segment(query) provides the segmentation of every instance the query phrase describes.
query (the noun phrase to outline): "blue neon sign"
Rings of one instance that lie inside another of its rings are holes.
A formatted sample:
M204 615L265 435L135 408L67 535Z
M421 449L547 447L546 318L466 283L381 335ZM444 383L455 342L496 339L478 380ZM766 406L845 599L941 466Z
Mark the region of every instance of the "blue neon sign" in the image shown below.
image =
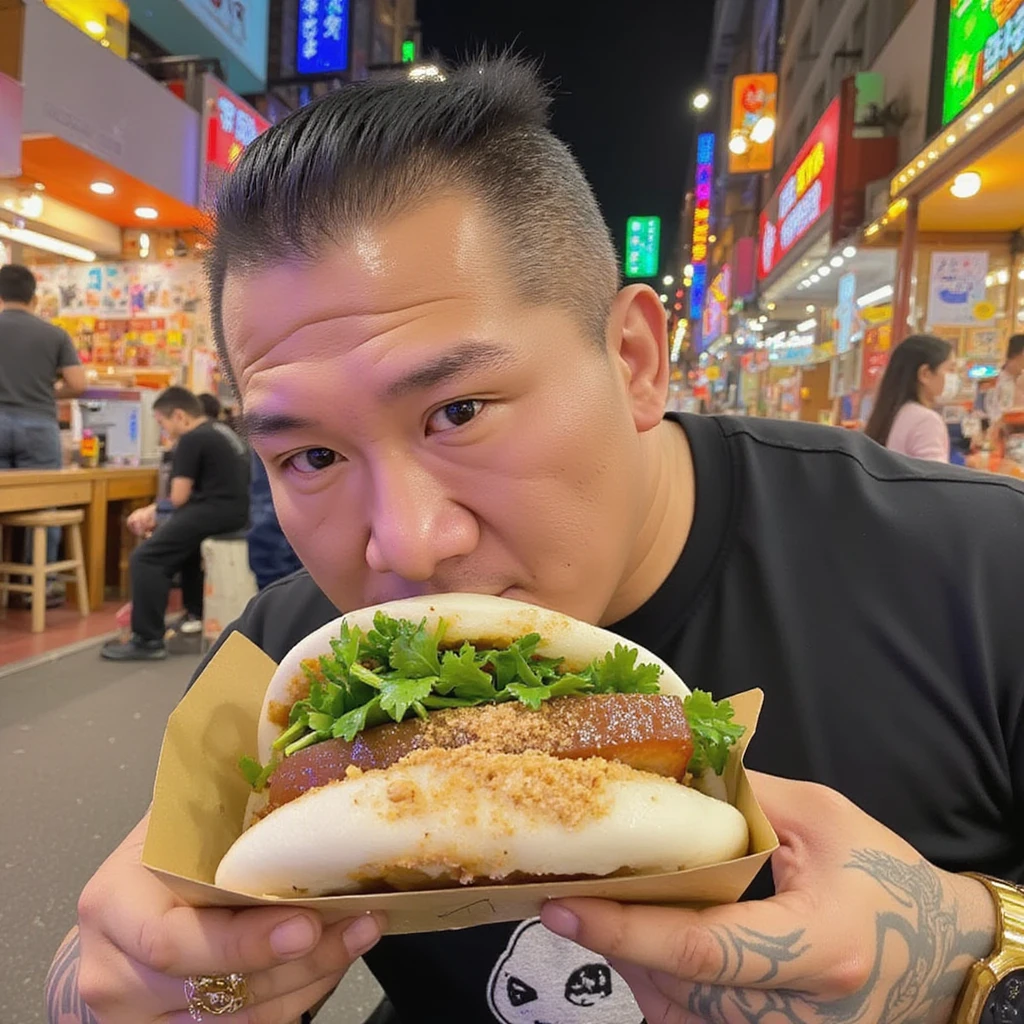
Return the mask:
M349 66L349 23L350 7L349 0L299 0L299 15L297 41L296 69L299 74L343 73Z

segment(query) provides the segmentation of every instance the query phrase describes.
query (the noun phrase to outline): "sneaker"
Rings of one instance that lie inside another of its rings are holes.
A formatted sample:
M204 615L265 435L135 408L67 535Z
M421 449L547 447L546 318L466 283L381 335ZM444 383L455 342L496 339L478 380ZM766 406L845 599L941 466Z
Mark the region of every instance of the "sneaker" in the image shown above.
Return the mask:
M143 641L133 637L126 642L112 641L105 644L101 650L101 657L107 660L118 661L153 661L166 659L168 655L167 649L163 641Z
M202 632L203 627L203 623L202 619L191 614L185 614L174 626L175 631L182 635L194 635Z

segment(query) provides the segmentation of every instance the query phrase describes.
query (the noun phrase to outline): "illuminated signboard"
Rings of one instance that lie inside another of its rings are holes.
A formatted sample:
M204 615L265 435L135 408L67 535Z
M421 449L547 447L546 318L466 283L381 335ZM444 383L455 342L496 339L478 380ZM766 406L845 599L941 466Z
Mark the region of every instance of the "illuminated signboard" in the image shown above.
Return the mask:
M648 278L656 276L658 272L660 253L660 217L652 216L643 217L635 216L629 218L627 225L625 268L625 275L629 278Z
M731 299L732 275L730 266L726 264L713 280L708 290L703 317L702 344L706 346L721 336L726 330L729 306Z
M204 77L204 97L207 114L204 127L206 136L204 177L201 202L207 209L211 206L216 192L242 152L256 137L270 127L270 123L213 76L207 73Z
M694 199L693 228L691 244L691 263L694 269L690 294L690 320L701 320L706 289L711 207L713 192L714 172L715 136L712 132L698 136Z
M729 159L729 174L765 172L772 171L774 164L775 135L774 124L777 115L778 78L776 74L753 74L734 78ZM734 152L733 141L741 138L746 147L740 152ZM770 122L771 134L762 142L760 133Z
M299 16L296 58L296 70L300 75L341 73L349 68L349 0L299 0Z
M1024 52L1024 0L955 0L951 5L944 89L944 123L953 120L986 88Z
M838 143L840 126L840 103L838 99L831 104L800 151L760 218L758 271L760 279L766 278L792 249L831 209L835 194Z

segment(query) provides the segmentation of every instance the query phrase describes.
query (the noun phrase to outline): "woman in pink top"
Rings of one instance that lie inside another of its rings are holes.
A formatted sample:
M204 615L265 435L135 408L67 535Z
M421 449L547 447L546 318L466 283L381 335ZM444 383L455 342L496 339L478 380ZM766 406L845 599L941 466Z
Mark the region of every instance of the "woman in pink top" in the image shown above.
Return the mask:
M892 450L911 457L948 463L950 454L950 440L946 425L934 407L947 388L947 374L950 382L954 384L952 346L947 341L928 335L915 335L908 338L894 350L880 385L874 407L865 431L868 436Z

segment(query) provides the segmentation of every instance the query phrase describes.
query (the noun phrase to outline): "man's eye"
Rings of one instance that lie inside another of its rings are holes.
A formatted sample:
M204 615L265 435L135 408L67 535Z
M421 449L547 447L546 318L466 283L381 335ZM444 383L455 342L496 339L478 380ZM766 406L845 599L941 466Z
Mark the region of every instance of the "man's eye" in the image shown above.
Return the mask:
M477 400L461 400L444 406L433 413L428 422L429 432L434 433L448 431L467 424L477 416L484 406L484 402Z
M319 447L305 450L292 456L287 460L287 464L301 474L312 474L328 468L340 459L338 453L328 448Z

